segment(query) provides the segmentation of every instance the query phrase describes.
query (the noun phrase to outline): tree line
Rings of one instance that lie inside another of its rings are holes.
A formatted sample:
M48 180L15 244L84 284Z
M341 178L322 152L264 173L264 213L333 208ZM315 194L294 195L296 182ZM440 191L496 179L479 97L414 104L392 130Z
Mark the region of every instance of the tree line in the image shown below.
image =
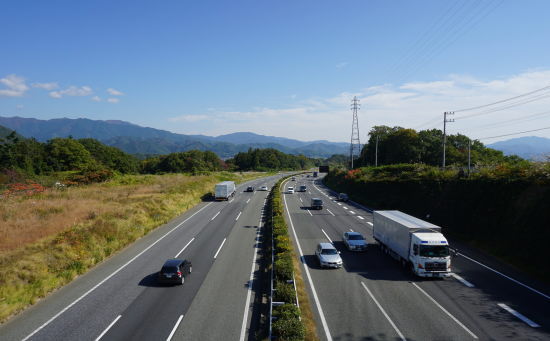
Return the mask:
M401 164L406 163L412 164L419 163L436 166L442 165L442 151L443 131L436 129L417 131L400 127L374 126L369 133L369 139L363 148L359 158L354 164L358 167L376 165L376 155L378 165ZM506 156L500 151L485 147L480 141L471 139L463 134L447 135L446 152L446 165L463 166L468 163L468 148L470 143L471 164L519 163L525 160L517 156Z
M241 170L245 171L252 170L258 170L262 171L271 170L301 170L320 165L321 160L309 158L303 155L294 155L286 154L275 149L269 148L267 149L250 149L246 152L241 152L237 154L231 159L227 161L230 165L233 165L236 170Z
M43 143L33 139L26 139L12 132L5 137L0 139L0 173L7 174L19 174L22 178L51 174L57 172L75 172L74 180L78 182L92 182L98 180L103 180L117 173L125 174L198 173L226 170L233 171L299 170L316 166L320 161L300 155L289 155L274 149L251 149L246 152L238 153L234 158L223 161L215 152L195 150L152 156L141 159L134 155L128 154L115 147L108 146L94 139L88 138L79 139L67 138L55 138Z

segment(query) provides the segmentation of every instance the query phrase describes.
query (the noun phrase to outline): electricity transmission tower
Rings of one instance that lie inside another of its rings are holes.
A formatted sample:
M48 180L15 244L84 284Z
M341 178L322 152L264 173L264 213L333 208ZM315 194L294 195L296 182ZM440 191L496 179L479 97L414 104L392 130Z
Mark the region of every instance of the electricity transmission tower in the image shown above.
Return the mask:
M454 115L454 112L444 112L444 118L443 122L444 126L443 129L443 150L442 167L445 168L446 162L446 124L450 122L454 122L454 119L448 119L447 116L450 115Z
M361 147L359 135L358 115L357 114L360 107L359 100L355 96L352 101L351 108L353 115L352 129L350 149L350 166L353 170L353 164L354 158L359 157L361 151Z

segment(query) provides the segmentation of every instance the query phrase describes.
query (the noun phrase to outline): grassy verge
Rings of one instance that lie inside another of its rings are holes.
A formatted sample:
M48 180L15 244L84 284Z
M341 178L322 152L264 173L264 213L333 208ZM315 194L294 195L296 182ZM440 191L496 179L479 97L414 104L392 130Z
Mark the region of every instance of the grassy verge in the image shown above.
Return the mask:
M274 268L274 295L273 300L277 302L284 302L285 304L274 307L273 312L275 319L273 323L273 336L280 340L317 340L315 323L302 277L297 257L293 249L293 245L288 232L288 228L284 218L284 210L281 197L280 186L284 178L275 184L269 196L267 212L272 213L267 220L268 233L267 238L273 236L275 257ZM299 308L295 305L298 296ZM292 284L292 280L294 280L297 292Z
M244 181L266 175L261 173L232 173L223 172L200 176L172 175L120 176L106 183L60 190L47 190L37 195L2 198L0 205L0 322L4 322L9 318L54 290L68 283L114 253L199 203L206 194L212 191L215 183L225 180Z

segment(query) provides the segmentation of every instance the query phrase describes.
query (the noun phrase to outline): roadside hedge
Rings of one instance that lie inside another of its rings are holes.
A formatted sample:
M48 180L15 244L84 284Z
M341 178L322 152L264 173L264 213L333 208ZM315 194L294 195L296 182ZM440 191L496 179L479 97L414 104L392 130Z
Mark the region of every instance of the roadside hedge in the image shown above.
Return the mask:
M294 276L293 272L292 249L292 243L288 233L288 228L283 216L283 207L280 190L280 185L285 179L283 178L276 183L268 196L267 207L268 216L266 221L266 225L273 236L275 260L273 265L274 275L274 286L273 301L284 302L284 304L273 307L273 313L274 321L272 325L272 336L277 340L305 340L305 328L303 323L300 318L300 311L296 304L296 292L293 284Z
M361 168L349 171L332 170L324 179L326 185L336 191L348 193L352 199L374 209L392 209L399 210L442 226L446 234L490 253L550 284L550 269L547 264L546 246L550 240L550 164L540 163L522 169L506 166L498 166L491 169L480 169L469 177L457 171L449 170L442 171L434 167L423 165L398 165Z

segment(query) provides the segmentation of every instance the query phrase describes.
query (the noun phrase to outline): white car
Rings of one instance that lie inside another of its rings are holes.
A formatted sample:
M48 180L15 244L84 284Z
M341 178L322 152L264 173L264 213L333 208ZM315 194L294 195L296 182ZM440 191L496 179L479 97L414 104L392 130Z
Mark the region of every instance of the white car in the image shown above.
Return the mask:
M288 187L287 192L289 194L294 194L294 187Z
M261 186L260 189L262 191L268 191L268 187L266 186Z
M343 264L342 260L340 256L340 252L336 250L336 248L330 243L319 243L316 250L316 255L318 259L319 263L322 268L326 267L331 268L340 268Z
M353 251L366 251L367 249L367 243L364 237L361 233L355 232L345 232L343 235L343 240L348 250Z

